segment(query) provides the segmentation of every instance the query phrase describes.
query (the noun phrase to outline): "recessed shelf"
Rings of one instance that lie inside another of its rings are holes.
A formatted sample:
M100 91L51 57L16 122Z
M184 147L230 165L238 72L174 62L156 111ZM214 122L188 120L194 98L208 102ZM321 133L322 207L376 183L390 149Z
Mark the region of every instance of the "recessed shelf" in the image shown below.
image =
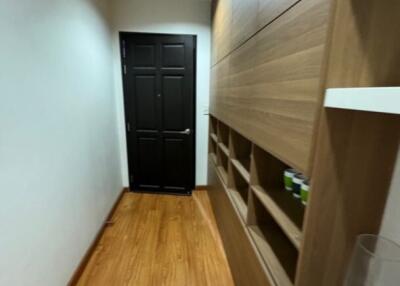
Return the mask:
M250 141L240 134L232 129L231 130L231 140L232 158L239 162L242 168L248 172L246 173L250 173L251 151L252 153L252 144ZM236 164L236 166L239 166L239 164Z
M238 208L240 213L241 213L243 219L246 220L247 214L247 208L249 189L249 184L235 168L231 167L229 171L230 181L229 186L228 186L233 199Z
M229 138L230 128L226 125L220 121L218 123L218 141L222 143L228 148L229 148Z
M228 191L238 210L240 215L244 221L246 220L247 212L247 205L243 199L241 193L238 191L234 189L228 189Z
M303 220L304 210L304 206L293 198L292 194L287 192L283 190L279 190L268 192L260 186L251 186L252 190L256 196L262 204L268 211L285 233L287 236L297 249L301 248L300 247L302 237L301 226ZM283 206L286 211L282 210L281 206ZM290 215L286 214L289 213Z
M219 174L223 180L224 184L226 185L228 181L228 177L227 172L223 167L219 166L218 165L217 169L219 173Z
M225 144L221 142L222 143L218 143L218 145L219 147L226 156L229 156L229 150L227 146Z
M253 190L256 190L256 193L273 217L282 228L296 247L299 247L300 236L304 218L305 208L300 199L294 198L291 192L284 191L283 176L284 170L288 168L288 166L267 152L255 145L253 154L254 158L254 179L252 183Z
M324 106L330 108L348 109L353 110L385 113L400 114L400 87L365 87L363 88L335 88L327 89L326 92Z
M221 148L218 148L217 153L217 160L218 170L220 171L221 175L223 178L226 185L228 184L228 173L229 159L227 155L223 152Z
M245 168L239 160L235 159L231 159L232 164L240 174L246 182L250 183L250 175L249 171Z
M213 141L217 143L218 142L218 138L216 134L212 133L210 133L210 136Z
M251 204L252 214L248 214L253 218L249 222L249 231L260 254L271 272L273 277L275 280L277 285L294 285L298 255L298 251L287 237L256 196L252 196Z
M210 122L209 127L210 125L209 129L210 129L209 133L212 134L217 134L218 130L218 120L214 117L210 115Z

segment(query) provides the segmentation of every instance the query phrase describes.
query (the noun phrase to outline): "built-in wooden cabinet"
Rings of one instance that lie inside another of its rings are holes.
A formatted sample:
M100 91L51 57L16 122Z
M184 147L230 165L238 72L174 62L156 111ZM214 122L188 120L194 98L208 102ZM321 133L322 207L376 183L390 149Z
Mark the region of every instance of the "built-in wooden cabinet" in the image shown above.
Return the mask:
M400 1L344 0L213 0L212 55L210 103L209 169L209 194L236 284L240 286L342 286L347 264L357 233L378 233L400 138L400 118L395 115L323 107L326 88L400 86L400 71L397 67L399 56ZM310 200L306 207L289 192L283 191L283 170L293 168L311 178Z
M284 190L283 179L283 171L289 166L255 144L239 132L211 115L210 120L210 159L211 163L210 176L219 178L222 191L232 204L236 214L240 221L248 240L244 241L253 247L253 251L257 253L254 258L268 270L264 275L279 285L293 285L296 275L296 269L302 237L302 228L305 208L299 199L294 198L292 194ZM214 194L210 193L214 207L218 207L219 202L213 199ZM236 238L227 237L222 233L223 238L226 243ZM217 151L217 161L213 158ZM217 134L213 133L217 129Z
M272 153L283 161L309 175L311 170L312 151L319 109L321 101L321 73L323 61L324 50L326 43L330 0L303 0L266 26L261 29L243 43L238 45L220 61L214 64L212 82L211 111L214 115L235 128L258 145ZM253 9L252 4L240 4L247 9ZM232 26L243 18L234 18ZM234 29L238 34L242 29ZM242 33L242 35L248 37L249 33ZM213 47L218 47L218 41ZM287 5L293 4L289 1Z

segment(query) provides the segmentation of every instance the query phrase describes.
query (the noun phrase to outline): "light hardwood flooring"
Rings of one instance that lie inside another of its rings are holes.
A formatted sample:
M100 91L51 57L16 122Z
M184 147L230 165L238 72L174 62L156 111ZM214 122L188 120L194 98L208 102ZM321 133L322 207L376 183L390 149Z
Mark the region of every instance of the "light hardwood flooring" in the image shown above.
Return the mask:
M113 216L114 224L108 227L105 231L77 285L100 285L170 286L204 286L208 285L217 286L234 286L232 277L206 191L195 191L192 197L130 193L125 193Z

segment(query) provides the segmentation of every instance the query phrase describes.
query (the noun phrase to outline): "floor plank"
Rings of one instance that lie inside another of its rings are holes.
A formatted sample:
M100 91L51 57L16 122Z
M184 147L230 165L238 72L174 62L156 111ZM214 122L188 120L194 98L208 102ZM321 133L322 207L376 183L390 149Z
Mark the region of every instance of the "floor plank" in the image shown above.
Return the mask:
M228 264L212 211L208 196L206 191L195 191L192 197L127 193L123 197L113 216L114 225L107 228L83 273L77 285L81 286L94 285L101 285L170 286L206 286L230 286L234 285Z

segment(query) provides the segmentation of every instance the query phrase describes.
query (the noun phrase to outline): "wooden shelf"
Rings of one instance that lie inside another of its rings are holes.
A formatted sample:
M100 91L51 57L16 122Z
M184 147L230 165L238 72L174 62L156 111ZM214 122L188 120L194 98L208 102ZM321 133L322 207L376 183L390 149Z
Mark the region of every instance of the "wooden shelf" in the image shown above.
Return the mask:
M241 194L240 192L236 190L231 188L232 189L228 189L230 195L236 206L243 221L246 221L247 213L247 209L248 209L247 205L243 199Z
M229 157L229 149L225 144L221 142L222 143L218 143L219 148L222 150L225 155Z
M304 207L299 200L295 200L290 192L287 192L283 190L275 191L271 194L266 191L260 186L251 186L252 190L256 196L282 229L290 240L298 250L300 247L302 237L302 233L299 225L301 225L303 220L304 212ZM281 206L286 206L284 211ZM290 215L287 214L288 211Z
M261 256L271 272L276 283L276 285L283 286L291 286L295 284L291 280L282 266L280 261L275 254L273 250L274 246L270 245L268 241L265 237L269 232L266 230L262 230L257 226L249 226L248 229L251 236ZM273 235L269 235L269 239L274 239Z
M227 185L228 181L228 177L227 172L223 167L219 166L218 165L217 169L221 178L222 178L224 184Z
M248 228L260 254L263 258L273 277L277 286L286 285L290 286L294 284L298 256L299 252L285 234L268 211L265 208L261 201L253 194L251 194L249 203L248 224L249 224Z
M218 130L218 120L214 117L210 115L209 132L211 134L217 134Z
M335 88L327 89L325 99L324 106L331 108L346 109L362 111L373 112L396 114L400 114L400 87L366 87L362 88Z
M229 148L229 140L230 128L222 122L220 120L218 123L218 141L222 143Z
M250 165L251 161L252 143L247 139L231 128L231 152L232 162L235 167L245 179L248 183L250 180Z
M240 174L246 182L250 183L250 175L249 171L245 168L239 160L235 159L231 159L232 164Z
M210 136L213 141L217 143L218 142L218 138L216 134L212 133L211 132Z

